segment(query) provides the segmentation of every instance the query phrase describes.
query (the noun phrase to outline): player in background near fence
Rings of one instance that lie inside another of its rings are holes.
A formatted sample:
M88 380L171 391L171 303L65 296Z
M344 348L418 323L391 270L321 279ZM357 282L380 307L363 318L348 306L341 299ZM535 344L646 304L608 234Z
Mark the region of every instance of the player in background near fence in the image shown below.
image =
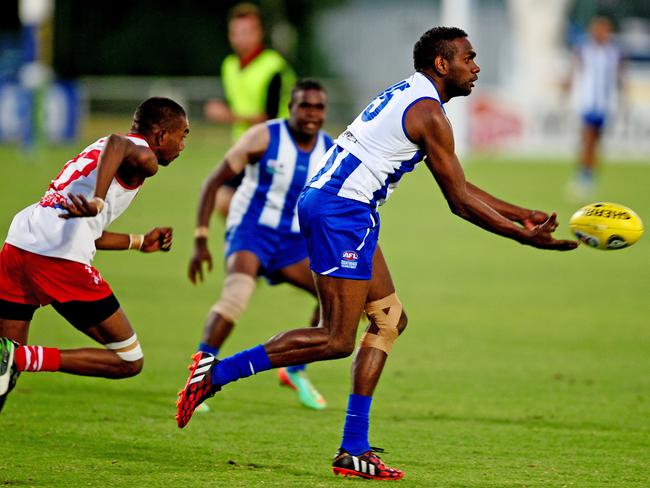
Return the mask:
M197 350L216 356L235 325L236 321L247 306L256 286L257 276L261 274L272 284L289 283L316 296L315 286L309 267L305 243L299 231L296 204L301 190L314 173L321 158L332 145L332 139L321 130L326 115L327 95L321 84L313 80L301 80L293 87L288 119L276 119L253 126L228 150L223 161L204 181L198 205L194 252L189 265L189 278L192 283L203 280L203 263L211 270L212 258L207 243L209 222L213 211L216 191L235 175L244 172L243 180L233 197L227 223L225 256L226 272L220 299L211 309L205 323L203 338ZM306 377L304 364L278 369L281 383L296 390L300 401L309 408L321 409L326 406L325 400ZM319 318L317 309L310 324L316 327Z
M578 201L586 201L594 196L595 174L598 164L600 144L605 126L612 117L619 104L619 97L622 93L624 66L621 51L612 38L613 27L611 21L605 17L595 17L589 24L589 39L576 50L572 65L571 81L567 85L572 85L582 126L578 166L576 173L570 182L567 191L569 198Z
M108 284L91 264L97 250L133 250L146 253L169 250L172 244L172 228L156 227L144 234L125 234L109 232L105 229L127 209L147 178L154 176L161 166L168 166L184 149L189 127L184 108L168 98L149 98L136 108L130 133L125 136L113 134L96 141L67 163L52 182L40 201L24 209L14 217L0 256L0 409L21 371L60 371L79 375L112 378L125 378L139 374L143 365L143 354L135 332ZM62 350L57 348L26 345L30 324L36 309L49 304L76 328L105 347Z
M464 31L456 28L438 27L425 32L415 45L413 56L416 73L381 92L337 139L322 161L322 167L302 192L298 205L301 233L306 239L311 268L314 273L321 309L321 322L318 328L291 330L275 336L265 343L220 360L208 355L196 355L178 406L177 420L180 428L188 422L195 407L227 384L271 368L349 356L354 351L358 324L364 311L371 322L362 338L352 368L352 385L341 445L334 458L333 469L336 474L394 481L403 477L403 471L383 465L369 441L369 412L373 394L386 360L398 336L406 327L407 319L396 293L388 266L377 243L380 223L377 207L386 201L402 177L424 159L453 213L484 229L524 244L543 249L570 250L577 246L576 242L553 239L552 232L557 226L556 215L517 206L503 201L468 182L454 150L453 132L443 105L453 97L470 95L480 69L475 61L476 54ZM415 208L423 224L427 224L421 208ZM425 243L434 253L436 244Z
M295 74L284 58L277 51L264 47L264 36L263 21L259 7L249 3L242 3L234 6L229 13L228 30L228 39L234 52L225 58L221 67L221 80L226 101L212 99L205 104L204 113L207 119L214 122L232 124L232 141L233 145L245 131L253 125L276 117L287 118L291 89L295 81ZM217 194L217 211L226 218L231 198L241 181L241 175L236 175L233 179L223 184Z

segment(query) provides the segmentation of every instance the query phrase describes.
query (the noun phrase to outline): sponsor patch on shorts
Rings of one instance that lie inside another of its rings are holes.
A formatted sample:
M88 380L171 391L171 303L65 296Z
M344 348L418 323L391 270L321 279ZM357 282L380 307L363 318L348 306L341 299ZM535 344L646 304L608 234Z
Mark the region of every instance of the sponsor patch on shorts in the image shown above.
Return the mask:
M358 264L358 259L359 257L357 251L344 251L342 255L341 264L342 268L352 269L356 269Z

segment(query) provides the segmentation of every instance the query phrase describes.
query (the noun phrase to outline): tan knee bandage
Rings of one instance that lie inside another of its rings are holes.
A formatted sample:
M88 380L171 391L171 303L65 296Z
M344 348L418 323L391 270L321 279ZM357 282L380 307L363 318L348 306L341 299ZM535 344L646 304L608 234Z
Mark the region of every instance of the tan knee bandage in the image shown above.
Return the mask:
M234 273L227 276L224 283L220 300L212 307L211 311L218 313L224 318L232 322L236 321L247 306L255 289L256 284L256 280L248 274L242 273Z
M365 312L378 329L376 333L365 332L361 338L360 347L373 347L381 350L389 354L393 345L399 334L398 325L402 313L403 307L396 294L396 292L379 300L367 303L365 307Z
M143 353L136 335L136 334L123 341L105 344L106 348L114 352L124 361L133 362L143 358Z

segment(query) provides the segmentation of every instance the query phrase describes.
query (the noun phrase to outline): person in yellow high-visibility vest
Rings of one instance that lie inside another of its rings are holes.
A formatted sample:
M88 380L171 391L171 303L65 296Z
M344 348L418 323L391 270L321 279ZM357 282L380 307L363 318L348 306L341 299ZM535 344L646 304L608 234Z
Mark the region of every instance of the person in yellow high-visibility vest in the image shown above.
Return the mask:
M264 33L261 13L257 6L247 3L237 4L230 12L228 26L228 38L234 52L225 58L221 67L221 79L226 101L213 99L208 101L204 108L205 116L209 121L232 124L232 144L251 126L270 119L289 116L288 107L292 88L296 79L294 72L285 59L277 52L264 46ZM216 207L221 215L226 216L232 196L244 174L240 174L221 188L217 194Z

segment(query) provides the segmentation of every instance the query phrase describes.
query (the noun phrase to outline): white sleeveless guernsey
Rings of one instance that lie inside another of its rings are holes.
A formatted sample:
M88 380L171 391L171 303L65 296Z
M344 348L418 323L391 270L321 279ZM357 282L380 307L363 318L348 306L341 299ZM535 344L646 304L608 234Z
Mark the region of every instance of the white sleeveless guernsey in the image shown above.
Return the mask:
M290 132L286 119L275 119L266 122L270 136L268 148L257 162L246 166L244 178L232 199L227 219L227 228L231 229L240 225L260 225L284 232L296 234L300 232L297 213L297 202L300 192L315 173L323 156L333 143L329 135L322 130L318 132L316 143L311 151L306 152L299 149Z
M397 185L404 173L412 171L423 158L423 154L415 143L411 141L406 133L404 125L405 114L412 105L423 99L432 99L440 102L440 97L433 82L422 73L416 72L412 76L393 85L378 95L335 141L335 146L324 157L321 162L322 166L308 186L324 190L342 197L368 203L374 206L383 205ZM336 149L336 145L344 150Z
M96 252L95 242L109 225L126 210L142 186L130 187L121 182L116 175L110 185L105 200L105 206L101 213L93 217L63 219L58 216L65 212L59 203L68 200L68 194L82 194L89 200L94 196L99 158L108 138L104 137L84 149L78 156L67 162L60 173L51 183L45 194L40 201L24 209L14 217L9 230L6 242L18 248L40 255L61 258L86 264L90 264ZM148 147L146 141L138 135L131 134L126 137L137 145Z
M605 44L599 44L592 41L581 47L578 52L580 63L579 68L576 72L579 110L584 114L592 113L604 115L608 115L616 106L618 101L618 81L621 58L621 53L618 47L612 41Z

